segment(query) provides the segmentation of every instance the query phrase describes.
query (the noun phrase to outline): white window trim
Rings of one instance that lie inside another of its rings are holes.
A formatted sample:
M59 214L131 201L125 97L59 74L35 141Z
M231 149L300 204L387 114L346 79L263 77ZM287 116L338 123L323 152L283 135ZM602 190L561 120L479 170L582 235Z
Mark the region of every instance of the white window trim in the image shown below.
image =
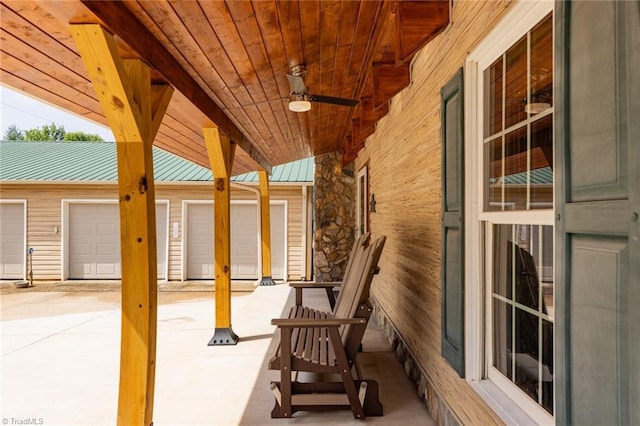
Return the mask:
M465 177L465 203L466 207L465 220L465 306L465 363L466 379L507 424L554 424L554 418L521 391L506 393L495 383L487 378L491 375L485 361L487 355L485 351L487 336L485 332L486 314L485 267L478 253L483 253L486 248L484 221L491 223L497 220L501 223L530 223L553 225L553 212L532 210L518 213L516 218L511 212L483 212L484 186L483 171L480 167L483 153L478 142L483 141L482 126L483 121L481 72L531 28L553 10L554 2L550 0L530 1L523 0L514 5L511 10L478 47L468 55L465 65L465 136L465 168L468 172Z

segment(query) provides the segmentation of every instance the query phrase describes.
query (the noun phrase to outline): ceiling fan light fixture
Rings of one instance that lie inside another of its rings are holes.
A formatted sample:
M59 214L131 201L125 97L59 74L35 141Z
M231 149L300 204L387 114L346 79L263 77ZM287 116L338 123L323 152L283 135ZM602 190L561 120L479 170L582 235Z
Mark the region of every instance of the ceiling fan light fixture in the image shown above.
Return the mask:
M551 107L550 103L542 102L535 102L533 103L529 103L525 105L525 112L532 115L541 113Z
M305 112L311 110L311 104L307 97L303 95L294 95L290 100L288 106L290 111L297 112Z

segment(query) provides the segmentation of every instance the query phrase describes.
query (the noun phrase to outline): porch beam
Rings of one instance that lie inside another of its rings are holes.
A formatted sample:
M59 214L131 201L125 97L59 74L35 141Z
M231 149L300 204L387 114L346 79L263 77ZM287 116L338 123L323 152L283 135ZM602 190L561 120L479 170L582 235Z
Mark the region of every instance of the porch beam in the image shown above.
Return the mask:
M254 141L247 137L241 130L216 103L164 46L127 7L124 2L111 0L107 1L81 0L84 6L105 23L117 35L179 91L189 99L203 113L228 135L234 143L238 145L258 164L270 172L271 165Z
M99 25L89 24L71 25L71 32L116 140L118 171L122 281L122 312L120 374L117 421L119 425L151 425L153 421L157 317L157 267L155 213L155 195L153 169L152 145L174 89L165 84L156 85L151 82L150 68L140 60L122 60L119 55L114 38Z
M265 170L259 170L258 172L260 192L260 205L261 227L261 240L262 272L262 276L260 285L264 286L271 285L275 285L272 275L271 237L270 226L270 200L268 174Z
M203 132L211 167L214 177L214 216L215 298L215 328L213 336L207 345L236 345L239 337L233 332L231 324L231 264L230 189L231 172L236 145L230 141L229 137L217 128L204 128Z

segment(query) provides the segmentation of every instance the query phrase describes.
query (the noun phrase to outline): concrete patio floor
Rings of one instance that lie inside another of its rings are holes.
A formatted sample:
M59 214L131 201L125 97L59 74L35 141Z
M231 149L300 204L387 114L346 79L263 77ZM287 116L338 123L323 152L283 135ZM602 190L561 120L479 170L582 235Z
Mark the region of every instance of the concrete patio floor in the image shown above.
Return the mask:
M120 295L116 285L97 288L64 285L54 286L16 290L2 282L1 317L1 415L3 424L18 424L25 419L35 419L37 425L116 425L119 370L120 331ZM154 425L177 425L356 424L350 411L298 412L290 419L271 419L270 414L274 401L268 382L277 380L278 372L266 370L274 328L269 319L281 316L293 302L293 295L287 285L280 284L272 287L257 287L253 292L234 292L232 299L232 326L241 339L236 346L207 346L214 328L214 293L203 286L160 287L158 315L157 355ZM365 377L378 380L385 416L367 418L364 422L389 425L433 425L433 421L378 327L371 325L366 332L358 362ZM305 296L305 304L329 309L323 291Z

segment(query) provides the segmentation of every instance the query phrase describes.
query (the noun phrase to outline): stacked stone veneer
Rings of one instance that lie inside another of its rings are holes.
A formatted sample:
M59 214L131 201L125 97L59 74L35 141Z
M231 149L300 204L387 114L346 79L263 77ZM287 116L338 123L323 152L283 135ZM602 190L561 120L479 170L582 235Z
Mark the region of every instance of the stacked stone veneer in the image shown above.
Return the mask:
M343 169L341 156L338 152L315 156L314 207L314 276L316 281L340 281L343 277L345 267L354 241L355 221L355 183L353 171L353 163Z
M387 340L392 346L397 357L403 365L405 373L415 385L418 394L425 403L434 420L437 425L454 426L459 426L461 423L436 390L428 376L421 369L403 340L376 301L372 299L373 305L373 316L378 324L382 329Z

